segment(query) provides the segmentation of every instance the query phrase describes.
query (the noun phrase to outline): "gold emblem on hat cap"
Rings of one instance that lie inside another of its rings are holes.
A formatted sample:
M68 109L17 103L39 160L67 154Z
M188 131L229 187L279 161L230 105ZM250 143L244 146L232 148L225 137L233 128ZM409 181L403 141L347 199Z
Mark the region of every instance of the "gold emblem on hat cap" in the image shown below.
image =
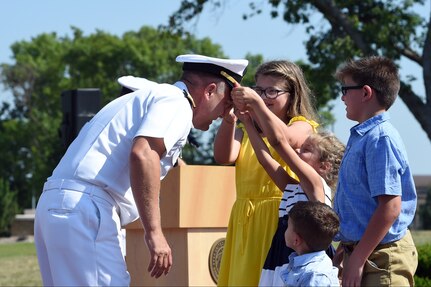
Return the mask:
M238 82L231 76L224 71L221 71L220 74L226 78L231 82L234 84L238 84Z

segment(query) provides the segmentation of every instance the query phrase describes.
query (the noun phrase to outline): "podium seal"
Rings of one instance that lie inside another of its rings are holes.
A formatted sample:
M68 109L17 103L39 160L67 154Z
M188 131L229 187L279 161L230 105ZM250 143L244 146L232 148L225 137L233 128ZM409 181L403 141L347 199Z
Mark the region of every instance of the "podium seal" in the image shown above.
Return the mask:
M225 238L220 238L214 242L210 250L209 255L209 268L210 274L215 284L217 284L218 280L218 277L220 269L220 265L222 257L225 242Z

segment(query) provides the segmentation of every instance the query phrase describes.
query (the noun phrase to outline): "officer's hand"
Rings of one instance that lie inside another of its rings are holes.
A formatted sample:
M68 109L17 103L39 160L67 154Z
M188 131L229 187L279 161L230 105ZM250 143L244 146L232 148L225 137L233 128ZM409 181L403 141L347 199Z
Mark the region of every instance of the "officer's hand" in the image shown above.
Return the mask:
M154 232L147 235L147 232L145 236L146 243L150 253L150 262L148 268L148 272L151 272L151 277L159 278L163 274L168 274L173 263L172 255L171 250L162 232Z

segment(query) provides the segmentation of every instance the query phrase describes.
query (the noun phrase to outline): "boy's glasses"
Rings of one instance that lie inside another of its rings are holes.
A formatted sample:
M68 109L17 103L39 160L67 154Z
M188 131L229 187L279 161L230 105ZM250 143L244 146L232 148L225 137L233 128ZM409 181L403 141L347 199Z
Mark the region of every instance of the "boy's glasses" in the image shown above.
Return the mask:
M341 86L341 92L343 96L347 93L348 90L355 89L362 89L363 87L363 85L356 85L352 86Z
M269 87L264 89L260 87L254 86L250 88L252 88L259 96L265 95L266 98L271 99L275 99L280 95L283 93L287 92L289 91L284 90L280 90L273 87Z

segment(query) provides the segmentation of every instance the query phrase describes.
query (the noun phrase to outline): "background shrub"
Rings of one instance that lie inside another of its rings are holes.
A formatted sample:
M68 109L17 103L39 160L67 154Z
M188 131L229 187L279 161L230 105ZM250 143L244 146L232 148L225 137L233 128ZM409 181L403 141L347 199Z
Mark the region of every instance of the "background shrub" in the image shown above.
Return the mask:
M415 276L415 285L418 286L431 286L431 244L423 244L425 245L421 245L417 246L418 256L418 267Z
M18 211L18 205L16 197L16 193L10 190L8 182L0 177L0 236L6 236L10 235L10 228L12 220Z

